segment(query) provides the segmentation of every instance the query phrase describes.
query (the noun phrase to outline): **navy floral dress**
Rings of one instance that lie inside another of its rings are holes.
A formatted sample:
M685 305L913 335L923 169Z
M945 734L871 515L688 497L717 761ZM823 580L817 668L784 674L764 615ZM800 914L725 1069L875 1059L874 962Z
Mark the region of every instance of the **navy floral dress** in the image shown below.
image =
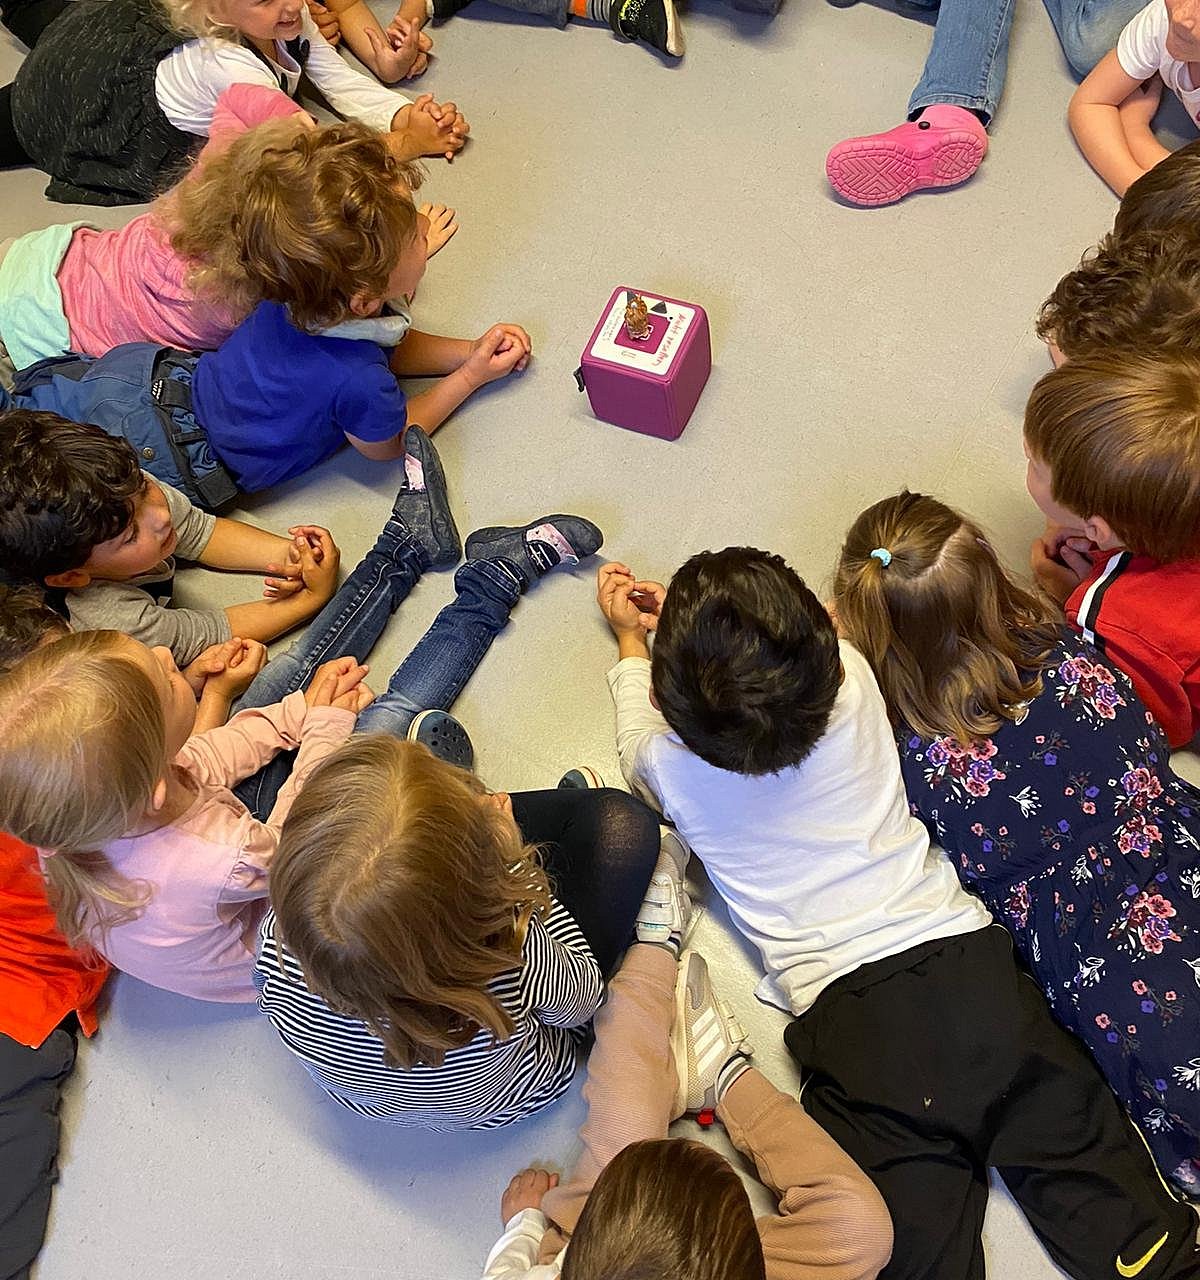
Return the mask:
M1042 692L992 736L965 748L954 738L925 739L904 727L897 734L910 805L958 867L960 878L1011 931L1024 962L1045 991L1057 1018L1088 1044L1110 1084L1141 1131L1164 1173L1194 1197L1200 1195L1200 791L1171 772L1167 741L1123 673L1107 665L1103 655L1064 628L1059 645L1047 656Z

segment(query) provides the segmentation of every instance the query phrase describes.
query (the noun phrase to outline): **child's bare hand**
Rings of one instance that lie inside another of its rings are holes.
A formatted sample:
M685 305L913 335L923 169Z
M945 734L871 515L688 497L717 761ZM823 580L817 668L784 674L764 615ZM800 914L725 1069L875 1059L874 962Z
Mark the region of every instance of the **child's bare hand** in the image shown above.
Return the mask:
M386 28L386 34L390 43L395 47L408 38L409 31L415 31L416 37L417 56L407 74L407 78L415 78L423 73L428 67L433 41L422 29L423 17L405 17L404 12L404 5L402 4Z
M309 708L342 705L339 701L360 688L369 668L366 664L360 664L353 657L347 656L326 663L318 668L304 694L305 701Z
M418 210L425 217L429 225L426 237L427 258L431 258L452 238L459 228L456 216L456 210L442 204L423 203Z
M1036 580L1043 591L1060 606L1064 605L1090 570L1090 562L1084 557L1086 568L1082 572L1055 558L1043 537L1034 538L1031 550L1030 564ZM1060 551L1060 555L1066 550L1065 546Z
M431 94L423 94L412 103L398 110L392 120L390 140L393 153L400 159L415 159L421 156L444 156L449 159L463 147L470 128L453 103L437 104Z
M205 688L223 696L232 701L245 691L265 665L267 660L266 646L256 640L246 639L235 639L227 643L234 648L226 663L223 671L210 677Z
M559 1184L559 1175L542 1169L528 1168L513 1177L502 1196L501 1203L501 1218L504 1223L509 1222L513 1216L525 1209L540 1209L545 1194Z
M531 338L521 326L501 323L493 326L471 345L471 350L462 366L474 386L478 387L526 367L531 353Z
M372 69L382 82L391 84L424 71L427 61L419 46L420 31L415 25L397 17L385 33L368 26L364 28L372 52ZM417 60L421 60L420 70L414 70Z
M597 603L615 634L642 634L656 629L662 602L665 597L665 587L657 583L637 580L628 566L617 562L612 562L599 567L597 582Z
M209 679L221 673L241 642L235 639L209 646L180 672L192 689L194 694L199 697Z
M307 0L307 5L309 12L322 36L330 45L337 46L341 38L340 24L337 15L333 13L317 0Z
M348 710L357 715L374 701L376 694L364 683L359 683L358 685L335 698L329 705L336 708Z

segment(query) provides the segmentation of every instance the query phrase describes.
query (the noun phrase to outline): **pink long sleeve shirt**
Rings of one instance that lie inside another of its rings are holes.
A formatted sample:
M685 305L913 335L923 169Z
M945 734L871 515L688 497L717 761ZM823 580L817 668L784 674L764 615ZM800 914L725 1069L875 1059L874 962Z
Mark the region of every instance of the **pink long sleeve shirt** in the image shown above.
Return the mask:
M134 919L93 936L93 943L115 967L157 987L200 999L222 1002L252 1002L257 996L251 980L257 928L267 909L267 874L284 821L308 774L347 738L356 720L350 711L326 707L309 709L299 691L275 705L237 713L226 726L192 737L174 763L196 795L193 804L175 822L146 834L121 838L103 850L121 878L146 885L149 899ZM268 763L278 751L300 747L293 771L266 821L257 821L228 788Z
M153 208L118 230L100 230L82 225L76 229L56 273L73 351L99 357L123 342L150 342L187 350L215 350L243 317L221 304L196 297L186 282L188 262L176 254ZM301 108L280 92L255 85L234 84L217 100L210 139L196 162L198 167L244 132L268 120L301 112Z

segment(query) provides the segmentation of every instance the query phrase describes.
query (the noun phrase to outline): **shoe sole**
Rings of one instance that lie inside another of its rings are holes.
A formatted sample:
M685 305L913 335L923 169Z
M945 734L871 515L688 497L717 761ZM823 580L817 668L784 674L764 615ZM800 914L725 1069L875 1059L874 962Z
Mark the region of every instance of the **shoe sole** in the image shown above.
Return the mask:
M438 758L466 770L472 769L474 760L473 747L465 729L454 720L445 721L442 731L434 730L429 736L430 740L423 743ZM445 713L436 709L420 712L410 724L406 737L409 742L419 742L421 729L432 720L440 719Z
M693 951L685 951L680 957L674 991L674 1012L670 1040L670 1045L676 1072L676 1086L673 1115L677 1117L688 1113L688 1081L687 1016L690 1006L689 995L691 971L693 958L699 962L698 975L707 973L707 966L702 956Z
M683 56L685 49L684 38L673 0L664 0L664 6L667 24L666 43L666 51L669 56L678 57Z
M877 139L854 139L838 145L830 152L826 162L827 177L836 192L846 200L861 206L879 206L893 203L918 190L954 186L975 174L986 153L986 144L977 135L965 130L948 130L933 147L915 147L902 142Z

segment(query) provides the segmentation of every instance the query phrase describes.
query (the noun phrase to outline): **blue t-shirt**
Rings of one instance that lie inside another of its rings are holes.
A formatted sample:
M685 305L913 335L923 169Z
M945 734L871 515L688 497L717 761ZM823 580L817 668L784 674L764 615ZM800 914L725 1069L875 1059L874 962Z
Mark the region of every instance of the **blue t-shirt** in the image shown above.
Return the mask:
M213 449L244 493L264 489L307 471L339 449L348 434L370 442L387 441L404 429L407 421L406 399L388 365L388 351L375 342L309 334L292 324L282 304L264 301L243 321L217 351L204 354L197 363L192 387L195 415L206 431Z

